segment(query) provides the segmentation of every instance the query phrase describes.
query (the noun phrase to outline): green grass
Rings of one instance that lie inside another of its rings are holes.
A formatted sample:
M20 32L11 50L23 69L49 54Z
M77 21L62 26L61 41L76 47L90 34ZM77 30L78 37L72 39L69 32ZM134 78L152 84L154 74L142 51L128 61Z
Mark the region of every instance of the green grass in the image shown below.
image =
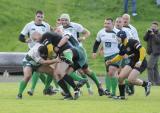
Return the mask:
M43 86L42 84L37 84L37 88L34 96L32 97L31 97L26 94L27 88L24 93L24 98L21 100L17 100L15 99L17 92L18 87L18 83L0 83L0 90L1 88L0 95L0 113L160 113L159 108L160 104L160 100L159 96L160 92L159 87L152 87L151 95L147 97L144 96L144 91L142 87L136 87L136 92L134 96L128 97L128 100L123 101L110 99L105 96L101 97L98 96L97 91L98 90L94 89L94 95L89 97L86 91L87 91L85 87L83 89L83 96L80 97L79 100L73 101L69 101L59 100L63 97L59 94L58 94L54 96L43 96L42 92Z
M96 60L91 59L92 46L94 42L97 33L103 26L103 22L106 17L111 17L115 19L117 17L122 15L123 11L123 0L57 0L5 0L1 0L0 7L1 16L0 17L0 51L27 51L27 45L22 43L18 41L18 37L20 32L24 26L25 24L34 19L34 15L35 11L39 9L44 10L45 14L45 19L50 25L54 26L56 18L60 16L61 13L69 13L71 17L71 20L80 23L90 30L91 32L91 36L86 40L85 44L84 44L87 50L90 65L93 70L96 70L96 72L101 74L105 72L104 71L103 57L98 56ZM133 18L132 16L131 21L131 22L138 30L141 41L144 46L145 46L145 44L142 39L145 32L148 27L153 20L159 20L160 16L160 12L159 8L157 8L153 0L145 0L145 2L142 0L137 0L137 8L138 16Z

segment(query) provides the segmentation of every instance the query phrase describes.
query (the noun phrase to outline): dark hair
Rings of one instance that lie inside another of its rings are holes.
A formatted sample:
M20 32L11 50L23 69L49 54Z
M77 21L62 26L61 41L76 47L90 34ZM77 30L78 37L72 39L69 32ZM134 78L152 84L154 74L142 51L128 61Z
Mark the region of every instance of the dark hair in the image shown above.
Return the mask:
M38 53L39 51L40 57L42 57L43 59L47 59L48 55L48 51L47 46L43 45L38 48Z
M104 20L111 20L109 21L113 22L113 19L111 18L107 18Z
M158 26L158 22L157 21L153 21L152 24L154 24Z
M44 14L42 10L37 10L36 12L36 16L38 14Z

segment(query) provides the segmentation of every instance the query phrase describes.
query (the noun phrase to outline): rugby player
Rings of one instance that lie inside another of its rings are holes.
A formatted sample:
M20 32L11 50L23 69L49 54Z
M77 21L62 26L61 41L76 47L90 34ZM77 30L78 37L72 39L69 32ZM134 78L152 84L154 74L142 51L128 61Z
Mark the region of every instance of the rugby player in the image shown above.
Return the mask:
M73 22L70 21L70 17L69 14L62 14L60 17L62 26L63 26L64 31L66 31L70 32L73 37L74 38L75 38L81 47L82 47L83 51L86 51L83 47L82 43L86 38L90 36L90 32L80 24ZM91 70L89 68L87 61L86 62L84 66L83 64L83 68L82 66L80 71L79 71L84 78L87 78L86 75L90 77L95 83L98 89L98 92L101 97L104 93L103 89L100 82L99 81L96 75L96 73L95 73ZM90 88L89 82L87 85L88 89L88 91L91 95L92 94L92 90ZM86 57L87 59L86 52L84 52L84 54Z
M104 57L105 61L109 60L116 56L119 53L118 42L116 38L116 33L113 28L113 19L109 18L107 18L106 20L105 18L104 24L104 28L102 29L98 32L96 40L93 47L93 52L92 54L93 58L96 58L96 53L100 44L102 43L103 45L103 49ZM118 82L116 76L116 75L118 72L119 67L120 63L121 62L117 62L109 65L104 65L106 66L106 70L107 74L105 77L106 90L105 91L106 95L109 95L110 98L114 96L116 96L116 89ZM111 91L112 88L112 93Z
M126 99L125 94L125 86L124 81L127 77L129 82L129 83L140 86L144 87L145 91L145 95L148 96L150 93L151 83L149 82L144 81L140 79L138 79L138 75L142 73L146 68L147 66L147 62L145 57L146 55L146 51L144 47L140 44L140 42L134 39L127 39L127 35L126 35L125 31L119 31L117 34L117 38L120 45L121 43L120 50L119 54L112 59L107 61L106 62L107 65L117 62L123 59L123 58L126 54L130 60L129 64L125 65L125 67L123 68L118 76L119 84L119 88L120 96L117 96L116 99L122 99L122 100Z
M30 49L34 46L36 42L31 38L33 37L31 37L34 32L36 31L40 33L41 34L46 33L44 32L49 32L51 29L50 25L42 20L44 20L44 15L43 11L39 10L37 12L36 10L35 19L35 20L28 23L27 23L21 32L20 36L19 34L19 39L20 41L28 44L29 49ZM47 76L38 72L33 72L32 79L32 84L31 88L27 93L32 96L34 92L35 87L39 77L40 77L41 81L45 84L46 82L50 84L52 80L53 79L49 76L45 77ZM52 88L50 85L49 89L45 89L44 92L44 94L48 94L50 92L51 94L50 90L52 90ZM29 36L28 37L28 38L25 37Z

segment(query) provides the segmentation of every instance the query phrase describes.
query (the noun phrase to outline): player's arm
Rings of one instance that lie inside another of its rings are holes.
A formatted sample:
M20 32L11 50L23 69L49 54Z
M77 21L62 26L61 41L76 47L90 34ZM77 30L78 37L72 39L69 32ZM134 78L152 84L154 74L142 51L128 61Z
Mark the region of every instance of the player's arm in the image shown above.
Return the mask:
M45 65L49 65L60 62L60 59L56 58L56 59L49 60L48 58L47 60L41 59L40 58L39 63Z
M92 53L92 58L96 58L96 53L101 43L101 39L100 32L98 32L97 35L95 42L93 46Z
M62 39L60 41L57 46L59 48L66 44L68 41L70 37L69 35L64 35Z
M28 33L29 35L29 24L26 24L22 31L21 32L19 36L19 41L24 42L22 43L27 43L31 40L30 39L26 39L25 37Z
M26 43L24 42L26 42L25 35L21 34L19 36L19 41Z
M90 36L90 31L88 29L84 28L84 31L83 29L81 39L84 40Z
M139 50L139 60L136 64L135 66L138 67L140 67L146 55L146 49L143 47L142 47L140 43L136 43L135 46L135 48Z

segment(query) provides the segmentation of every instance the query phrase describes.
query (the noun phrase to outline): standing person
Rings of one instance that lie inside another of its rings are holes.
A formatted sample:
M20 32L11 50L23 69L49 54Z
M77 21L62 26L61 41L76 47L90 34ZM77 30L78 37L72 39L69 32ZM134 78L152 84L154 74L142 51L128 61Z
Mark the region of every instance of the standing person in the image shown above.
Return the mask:
M136 9L136 0L131 0L132 2L132 16L137 16ZM124 13L128 13L128 1L130 0L124 0Z
M113 19L109 18L107 18L106 20L105 18L104 24L104 28L102 29L98 32L96 40L94 44L93 49L92 57L95 58L96 58L96 53L101 42L103 45L103 50L105 61L105 62L112 59L113 58L119 53L118 42L116 38L116 32L113 31ZM105 91L107 95L112 98L112 97L116 96L116 89L118 82L116 76L117 72L118 74L119 65L120 67L120 62L116 62L118 63L114 63L109 65L104 65L106 66L106 70L107 74L105 77L106 89ZM112 88L112 93L111 91Z
M147 31L144 37L144 41L148 42L147 43L147 54L150 55L148 63L148 80L154 85L160 85L160 78L158 68L158 61L160 54L160 34L158 28L158 22L154 21L156 22L152 22L150 29Z
M128 64L123 68L118 76L119 86L119 88L120 96L116 97L119 99L125 99L125 86L124 81L127 77L128 79L128 81L132 84L144 87L145 91L145 95L147 96L151 93L150 92L151 83L149 82L144 81L140 79L138 79L138 75L143 72L146 68L147 66L147 62L145 56L146 52L144 47L142 47L140 43L136 40L132 39L127 39L126 33L123 31L119 31L117 34L117 38L120 45L121 43L120 50L119 54L112 59L107 61L106 62L107 65L117 62L123 59L124 57L124 55L128 55L128 57L130 60L129 64Z
M125 31L128 39L134 39L132 34L130 30L129 30L124 27L123 28L124 21L123 23L123 18L122 17L118 17L115 22L115 28L114 26L115 31L119 31L118 32L121 30ZM131 84L129 84L127 78L125 81L126 89L126 93L129 95L133 95L135 91L134 88L135 87ZM129 63L129 59L128 58L124 58L121 63L120 69L121 68L122 68Z
M131 33L132 37L130 38L132 38L139 41L140 43L140 41L137 30L134 26L130 24L130 15L128 14L123 14L122 18L123 20L123 25L124 23L123 28L123 30L126 31L127 30Z
M32 38L31 35L32 37L32 35L35 31L41 33L39 34L44 34L45 32L49 32L51 29L50 25L42 20L44 20L44 15L43 11L39 10L37 12L36 10L35 16L35 20L28 23L27 23L21 32L19 36L19 40L24 43L27 43L30 50L36 43ZM51 82L52 80L53 79L49 76L47 76L48 78L46 79L46 75L38 73L39 72L33 72L32 79L32 84L31 88L28 92L28 94L32 96L34 92L35 87L37 83L39 76L41 80L45 85L45 82ZM44 92L45 95L48 89L45 89ZM51 90L52 88L53 87L48 88ZM27 37L29 38L26 38Z
M85 28L81 25L77 23L72 22L71 23L69 14L62 14L60 17L62 26L63 26L64 31L70 32L71 34L77 41L83 49L85 51L86 51L83 47L82 42L87 38L90 36L90 32ZM101 84L98 79L96 73L89 69L88 63L87 60L85 64L81 69L81 71L79 71L84 78L87 78L88 75L95 83L98 89L98 92L101 97L103 94L103 90ZM92 93L92 91L90 87L89 83L87 83L88 91L90 93Z

